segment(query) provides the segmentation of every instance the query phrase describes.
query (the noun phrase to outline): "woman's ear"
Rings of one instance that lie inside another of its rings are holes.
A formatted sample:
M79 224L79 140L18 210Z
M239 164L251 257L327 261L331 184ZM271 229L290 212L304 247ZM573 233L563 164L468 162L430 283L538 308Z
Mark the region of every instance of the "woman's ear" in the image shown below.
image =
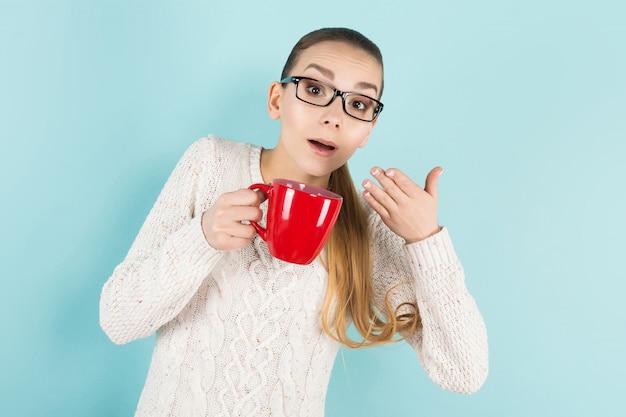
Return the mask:
M268 99L268 113L270 117L274 120L279 120L281 116L282 95L283 91L283 85L278 82L274 82L269 86Z

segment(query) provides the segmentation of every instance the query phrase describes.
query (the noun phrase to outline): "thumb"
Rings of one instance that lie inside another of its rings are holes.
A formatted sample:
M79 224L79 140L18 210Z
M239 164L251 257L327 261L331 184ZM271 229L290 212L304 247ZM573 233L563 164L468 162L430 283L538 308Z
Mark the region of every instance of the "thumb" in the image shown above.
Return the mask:
M440 176L443 172L443 168L439 167L434 167L429 173L426 178L425 187L425 191L429 194L436 199L438 198L438 181Z

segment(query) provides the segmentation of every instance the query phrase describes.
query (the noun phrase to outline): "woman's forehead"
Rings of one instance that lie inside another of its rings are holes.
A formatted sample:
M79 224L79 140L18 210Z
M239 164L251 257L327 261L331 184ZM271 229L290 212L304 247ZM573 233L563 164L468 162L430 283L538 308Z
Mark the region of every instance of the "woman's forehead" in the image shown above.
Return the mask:
M330 81L334 81L335 78L348 79L352 79L356 82L368 82L380 86L382 79L382 67L378 60L369 53L360 48L344 42L330 41L325 41L314 45L302 51L293 68L293 75L303 75L302 72L314 73L318 73Z

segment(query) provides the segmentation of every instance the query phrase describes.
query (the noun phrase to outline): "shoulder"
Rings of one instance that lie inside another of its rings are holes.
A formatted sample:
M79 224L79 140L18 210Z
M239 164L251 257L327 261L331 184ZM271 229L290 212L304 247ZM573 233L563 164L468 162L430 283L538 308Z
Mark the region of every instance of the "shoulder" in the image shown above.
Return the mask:
M248 152L256 146L248 143L233 140L225 138L212 134L210 134L197 140L188 147L188 152L209 154L218 156L222 154Z
M248 159L250 154L256 152L260 152L260 147L256 145L224 138L213 134L211 134L195 141L187 148L181 161L185 161L192 165L205 167L210 166L214 167L227 166L235 161Z

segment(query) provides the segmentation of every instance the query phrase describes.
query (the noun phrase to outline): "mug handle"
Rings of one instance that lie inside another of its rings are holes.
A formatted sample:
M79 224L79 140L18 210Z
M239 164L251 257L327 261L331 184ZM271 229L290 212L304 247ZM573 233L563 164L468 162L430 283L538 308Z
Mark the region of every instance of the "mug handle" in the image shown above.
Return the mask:
M263 191L266 195L269 200L270 196L270 192L271 186L266 184L260 183L256 183L249 186L248 189L253 190L259 189ZM267 232L265 228L261 227L258 223L254 221L250 221L250 223L256 230L261 238L266 242L266 236Z

